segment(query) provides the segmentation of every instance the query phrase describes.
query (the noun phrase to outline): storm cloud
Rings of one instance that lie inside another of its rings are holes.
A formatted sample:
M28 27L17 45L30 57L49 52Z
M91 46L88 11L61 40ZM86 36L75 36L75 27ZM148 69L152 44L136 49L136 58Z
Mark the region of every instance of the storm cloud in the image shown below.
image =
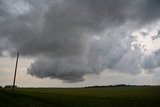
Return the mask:
M29 66L26 73L39 78L54 78L63 80L66 82L77 82L84 81L84 76L88 74L98 74L107 69L118 72L131 74L135 75L140 73L145 70L150 71L159 68L160 64L158 60L160 55L158 51L159 32L160 28L158 28L160 19L160 2L156 0L44 0L20 0L22 1L14 0L0 0L0 56L11 55L13 58L19 50L21 57L30 57L34 59L34 63ZM157 47L150 47L153 43ZM151 42L148 47L147 41Z

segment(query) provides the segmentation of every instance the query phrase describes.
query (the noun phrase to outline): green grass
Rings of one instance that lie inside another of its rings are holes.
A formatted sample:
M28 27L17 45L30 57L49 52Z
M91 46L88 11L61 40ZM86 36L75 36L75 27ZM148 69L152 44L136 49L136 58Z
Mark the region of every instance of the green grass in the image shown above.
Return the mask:
M17 88L15 91L14 96L12 96L11 91L10 89L0 89L0 107L89 107L139 107L160 107L160 87L156 86L154 87L148 86L149 87L145 86L146 87L116 87L96 88Z

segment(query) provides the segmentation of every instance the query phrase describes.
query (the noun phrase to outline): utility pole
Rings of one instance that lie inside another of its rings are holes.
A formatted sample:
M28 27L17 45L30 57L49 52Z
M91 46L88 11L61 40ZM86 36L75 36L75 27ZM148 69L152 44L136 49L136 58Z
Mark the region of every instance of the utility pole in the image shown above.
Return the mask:
M19 52L18 51L16 60L15 71L14 76L13 83L12 96L14 93L15 83L17 70L18 60L19 56Z

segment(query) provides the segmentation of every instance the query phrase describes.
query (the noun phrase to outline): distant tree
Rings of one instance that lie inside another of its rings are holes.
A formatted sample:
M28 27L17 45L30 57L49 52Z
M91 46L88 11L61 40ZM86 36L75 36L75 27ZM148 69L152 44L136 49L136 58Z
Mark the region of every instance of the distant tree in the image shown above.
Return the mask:
M5 88L13 88L13 85L5 85ZM17 88L16 84L14 87Z

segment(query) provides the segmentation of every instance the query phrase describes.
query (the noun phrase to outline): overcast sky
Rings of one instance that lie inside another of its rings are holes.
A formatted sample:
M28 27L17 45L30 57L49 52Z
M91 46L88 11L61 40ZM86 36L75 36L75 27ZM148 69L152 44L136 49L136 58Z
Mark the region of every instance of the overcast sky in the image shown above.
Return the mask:
M16 85L23 87L75 87L93 85L127 84L146 85L160 85L160 1L156 0L0 0L0 85L12 84L15 62L17 52L19 51L20 55L18 67Z

